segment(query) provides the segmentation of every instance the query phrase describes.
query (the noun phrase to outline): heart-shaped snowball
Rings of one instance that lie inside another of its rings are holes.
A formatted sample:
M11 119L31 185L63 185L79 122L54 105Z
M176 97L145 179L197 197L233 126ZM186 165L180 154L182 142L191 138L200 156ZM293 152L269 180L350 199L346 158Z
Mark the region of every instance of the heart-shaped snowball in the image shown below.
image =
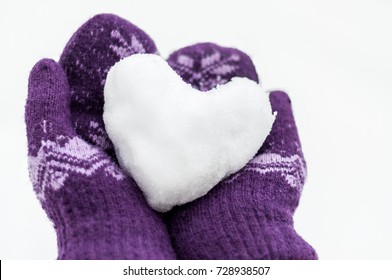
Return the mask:
M107 132L115 147L117 157L122 168L133 177L143 192L150 206L157 211L166 212L176 205L187 203L204 195L223 179L241 169L255 155L269 133L275 118L272 112L268 96L258 84L246 78L236 78L226 84L207 92L200 92L184 82L160 56L149 54L137 54L124 59L113 66L108 74L104 90L105 103L103 116Z

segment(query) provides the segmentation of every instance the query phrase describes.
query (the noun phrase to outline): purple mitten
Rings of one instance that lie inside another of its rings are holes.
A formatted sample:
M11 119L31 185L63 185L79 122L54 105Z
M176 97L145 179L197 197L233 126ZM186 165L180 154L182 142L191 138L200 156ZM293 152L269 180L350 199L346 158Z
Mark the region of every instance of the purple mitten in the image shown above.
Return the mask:
M126 21L113 15L99 15L88 21L74 34L63 53L61 63L65 70L53 60L45 59L38 62L30 73L28 95L25 114L28 141L29 171L35 192L48 216L53 223L57 234L59 259L174 259L175 255L170 243L169 235L161 217L149 207L141 192L132 178L127 177L108 154L112 149L102 125L103 87L109 67L125 56L140 52L156 52L155 46L151 39L139 29Z
M221 182L205 196L192 202L173 209L167 216L169 228L177 255L180 259L318 259L315 250L298 235L293 227L293 215L299 201L306 174L306 168L292 112L290 99L284 92L276 91L269 94L273 111L277 111L277 117L270 134L257 154L243 169ZM258 81L254 66L249 57L242 52L235 49L225 48L212 44L204 43L178 50L169 57L168 62L186 82L203 91L208 90L218 84L224 83L237 76L246 77Z

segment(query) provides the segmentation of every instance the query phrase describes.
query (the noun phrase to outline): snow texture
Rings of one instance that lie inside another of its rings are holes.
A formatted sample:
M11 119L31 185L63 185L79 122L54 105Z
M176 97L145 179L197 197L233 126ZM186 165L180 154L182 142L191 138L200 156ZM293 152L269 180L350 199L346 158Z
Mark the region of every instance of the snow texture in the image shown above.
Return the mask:
M109 72L104 91L105 102L104 109L104 120L107 132L115 147L117 157L121 166L139 185L151 207L157 211L164 212L169 211L172 207L192 201L204 195L223 179L244 167L248 161L252 159L270 132L275 116L272 111L268 96L257 83L246 78L234 78L231 82L206 92L200 92L184 82L161 57L151 54L136 54L122 60L113 66Z

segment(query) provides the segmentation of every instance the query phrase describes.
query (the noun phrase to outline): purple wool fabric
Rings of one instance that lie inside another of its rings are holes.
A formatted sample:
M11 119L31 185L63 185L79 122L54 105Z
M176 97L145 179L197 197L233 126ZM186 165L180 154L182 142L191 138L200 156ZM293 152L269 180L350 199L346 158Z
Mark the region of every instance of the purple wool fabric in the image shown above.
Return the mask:
M149 207L133 179L126 176L117 165L112 145L107 135L102 121L103 107L103 92L106 76L111 66L124 57L137 53L158 53L154 43L141 29L116 16L107 14L96 16L84 24L73 36L66 46L59 63L45 58L36 64L30 74L25 116L28 141L29 171L35 192L48 216L54 224L58 239L58 259L173 259L177 256L182 259L317 259L317 253L294 231L292 217L298 204L306 173L306 168L288 96L282 92L273 92L270 96L273 109L278 115L270 135L254 159L240 171L223 181L205 196L195 201L174 209L166 215L167 225L163 223L162 217ZM204 43L181 49L170 56L168 61L172 68L187 82L201 91L206 91L235 77L246 77L258 82L258 77L251 59L241 51L208 43ZM167 227L169 229L175 252L172 247Z
M223 48L211 43L201 43L183 48L171 54L167 60L169 64L184 80L195 88L202 91L207 91L220 84L224 84L231 80L234 77L245 77L255 81L259 82L258 76L252 61L248 55L236 49L230 48Z
M72 119L75 128L78 135L94 146L100 147L115 159L113 146L105 130L102 116L104 99L103 91L107 74L111 67L117 62L123 58L138 53L157 53L157 49L151 38L143 31L126 20L114 15L106 14L102 14L96 16L81 26L68 42L60 58L59 62L66 74L70 86Z
M297 234L293 227L293 215L299 201L306 174L306 167L291 107L291 101L285 92L276 91L269 94L273 111L277 111L277 117L270 134L256 156L241 170L218 184L206 195L190 203L174 208L167 216L168 226L178 258L183 259L318 259L314 249ZM221 47L210 43L203 43L181 49L171 55L167 61L186 82L203 91L209 90L216 85L224 83L235 77L246 77L258 82L257 74L250 58L239 50Z
M122 58L137 53L156 53L156 48L152 40L137 27L114 15L98 15L87 22L75 33L65 48L59 64L52 60L44 59L36 64L30 74L25 114L28 143L29 171L35 192L48 216L53 223L57 234L59 259L172 259L176 257L170 242L170 238L161 216L150 208L133 179L126 176L113 159L113 149L104 129L102 118L103 106L103 88L107 72L113 64Z

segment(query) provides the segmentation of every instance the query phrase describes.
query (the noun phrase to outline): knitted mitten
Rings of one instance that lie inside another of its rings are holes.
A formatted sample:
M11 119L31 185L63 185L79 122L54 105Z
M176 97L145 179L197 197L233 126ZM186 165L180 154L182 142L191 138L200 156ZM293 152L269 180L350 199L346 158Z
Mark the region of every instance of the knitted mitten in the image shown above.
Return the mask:
M306 174L306 168L292 112L290 99L284 92L276 91L269 94L273 111L277 111L277 117L270 134L256 156L240 171L221 182L204 197L174 209L168 214L167 219L177 256L183 259L317 259L316 251L298 235L293 227L293 215L299 201ZM249 57L238 50L220 47L216 45L207 43L184 48L174 53L169 57L168 62L186 82L203 91L208 90L218 84L224 83L237 76L246 77L258 81L254 66Z
M106 76L110 66L123 57L140 52L156 52L155 46L149 37L136 27L122 19L111 15L99 15L85 23L72 37L61 58L61 66L52 60L44 59L36 64L30 74L25 117L28 141L29 169L35 192L48 216L53 223L57 234L59 259L171 259L175 258L167 230L160 216L150 208L133 179L126 176L110 156L106 152L112 152L110 143L104 130L102 121L103 89Z

